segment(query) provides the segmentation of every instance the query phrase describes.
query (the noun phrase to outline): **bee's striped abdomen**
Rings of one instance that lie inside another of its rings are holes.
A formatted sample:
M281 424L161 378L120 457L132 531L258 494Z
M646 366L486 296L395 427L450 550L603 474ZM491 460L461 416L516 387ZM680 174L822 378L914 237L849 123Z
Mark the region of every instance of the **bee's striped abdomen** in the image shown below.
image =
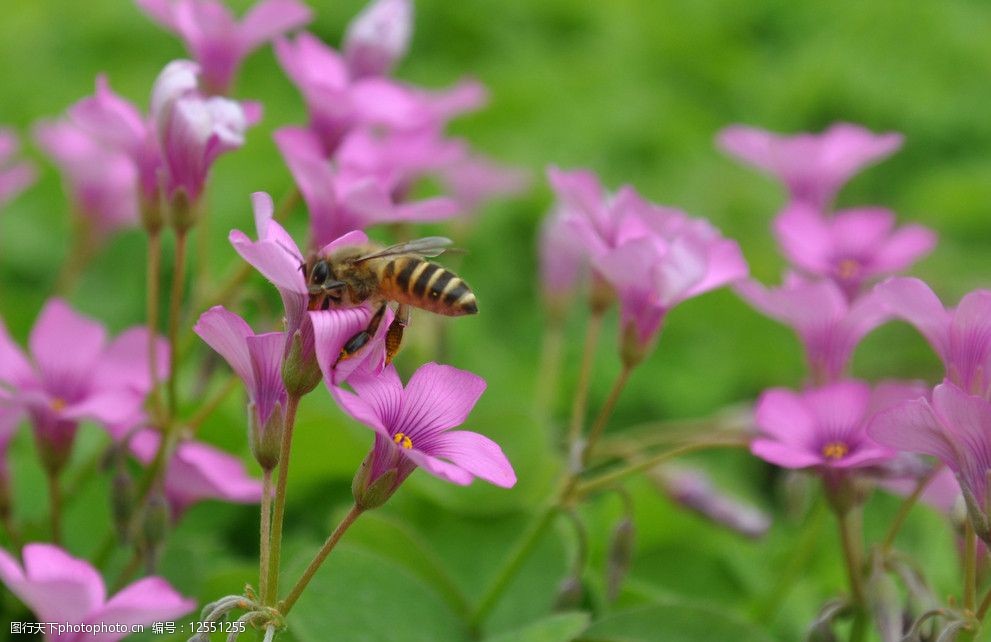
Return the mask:
M441 266L417 257L404 257L400 256L388 261L382 269L383 293L393 300L444 315L455 316L477 313L477 302L475 296L467 284L458 276Z

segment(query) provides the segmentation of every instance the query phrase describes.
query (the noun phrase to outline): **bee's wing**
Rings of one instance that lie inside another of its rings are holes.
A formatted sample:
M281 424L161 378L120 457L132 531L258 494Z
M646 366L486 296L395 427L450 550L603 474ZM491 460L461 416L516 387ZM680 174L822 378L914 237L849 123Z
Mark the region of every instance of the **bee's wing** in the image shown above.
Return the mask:
M446 237L435 236L422 238L390 246L372 253L358 257L354 262L359 262L372 259L405 254L417 254L424 257L436 257L442 253L454 243Z

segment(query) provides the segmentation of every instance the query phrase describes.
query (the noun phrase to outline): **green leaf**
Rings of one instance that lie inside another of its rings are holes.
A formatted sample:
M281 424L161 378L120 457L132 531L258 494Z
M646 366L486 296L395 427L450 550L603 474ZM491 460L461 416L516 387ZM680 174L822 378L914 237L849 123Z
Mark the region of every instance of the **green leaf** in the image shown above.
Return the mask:
M579 612L572 612L553 615L520 629L501 634L485 639L484 642L571 642L588 627L590 617L587 613Z
M467 640L466 627L433 589L403 567L385 558L348 544L342 544L316 575L288 617L288 625L299 642L324 642L330 638L358 642L461 642Z
M770 642L772 638L749 623L732 614L707 606L671 600L657 604L616 613L594 623L579 639L583 642L666 642L676 640L680 642L710 642L714 640L732 640L736 642Z

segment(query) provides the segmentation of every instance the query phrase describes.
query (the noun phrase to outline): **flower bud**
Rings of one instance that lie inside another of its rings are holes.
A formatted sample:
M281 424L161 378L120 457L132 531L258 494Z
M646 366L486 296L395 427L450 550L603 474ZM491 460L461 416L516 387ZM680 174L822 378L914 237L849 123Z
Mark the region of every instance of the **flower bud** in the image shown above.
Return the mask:
M282 372L283 380L289 395L300 397L310 392L320 383L322 375L317 361L312 338L307 342L303 337L304 328L300 328L292 336L288 352L283 363ZM312 327L308 330L312 334Z
M152 574L157 566L159 552L168 534L170 518L169 506L164 496L160 493L154 493L149 499L145 509L144 519L142 524L141 537L141 548L145 555L145 561L147 572Z
M871 562L871 569L865 586L866 598L878 631L885 642L902 640L902 611L899 590L893 579L886 571L880 555L875 555Z
M613 530L608 555L606 573L606 590L607 598L610 602L615 601L619 594L623 582L631 566L635 541L635 527L631 518L627 516L622 518Z
M133 478L122 465L113 478L111 488L111 511L118 538L121 543L128 543L130 539L130 525L133 515L135 492Z
M343 51L352 74L357 77L386 75L398 59L405 55L408 48L412 29L412 8L410 0L377 0L366 7L348 26L343 43Z
M356 473L352 483L352 492L356 507L362 511L376 508L386 503L401 483L397 480L398 472L396 468L389 468L375 479L371 479L374 453L370 452L363 461Z
M581 607L584 597L584 588L580 577L574 575L564 578L557 587L556 594L553 606L553 610L558 611L568 611L575 610Z
M679 504L716 523L748 537L758 538L764 535L770 527L770 517L756 508L745 504L720 492L710 481L707 475L700 470L676 468L665 468L651 475L663 491Z
M281 453L285 414L281 403L277 403L265 423L261 425L261 420L258 414L256 404L249 403L249 444L253 455L263 470L271 471L278 465Z

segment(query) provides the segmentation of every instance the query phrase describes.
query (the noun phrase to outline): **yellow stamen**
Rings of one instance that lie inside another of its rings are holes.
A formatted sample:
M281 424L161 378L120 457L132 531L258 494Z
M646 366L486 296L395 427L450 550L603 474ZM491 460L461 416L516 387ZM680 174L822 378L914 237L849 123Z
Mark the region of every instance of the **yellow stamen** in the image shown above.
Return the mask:
M860 273L860 263L854 259L847 258L840 261L837 269L838 275L841 279L853 279Z
M50 403L52 410L59 412L65 409L68 405L66 401L61 398L55 397L57 398L52 399Z
M412 440L407 436L401 432L395 435L393 439L395 443L405 449L411 449L413 446Z
M830 442L823 446L822 451L823 456L828 459L837 460L846 456L849 451L848 446L842 442Z

